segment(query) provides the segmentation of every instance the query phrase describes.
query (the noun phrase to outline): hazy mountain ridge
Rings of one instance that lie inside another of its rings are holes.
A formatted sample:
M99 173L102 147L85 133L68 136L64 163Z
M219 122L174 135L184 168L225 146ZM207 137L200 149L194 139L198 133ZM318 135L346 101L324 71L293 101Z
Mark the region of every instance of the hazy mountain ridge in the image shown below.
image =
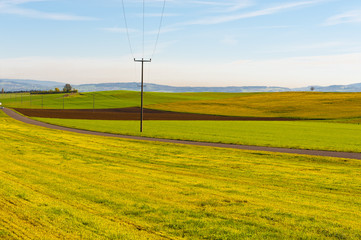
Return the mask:
M267 92L287 91L290 89L277 87L255 86L235 87L236 86L224 87L176 87L172 86L147 83L145 86L145 90L151 92L262 92L266 91ZM129 83L113 83L91 84L78 85L74 87L83 92L98 91L117 90L129 90L136 91L140 89L140 83L131 82Z
M64 83L49 81L26 80L20 79L0 79L0 91L2 88L6 91L20 91L41 90L48 90L56 88L54 87L63 88L65 84Z
M310 91L311 87L310 86L301 88L288 88L273 86L247 86L239 87L235 86L221 87L179 87L149 83L145 83L145 91L152 92L273 92L296 91ZM64 87L65 83L49 81L25 80L21 79L0 79L0 89L4 88L5 91L19 91L42 90L48 90L56 88L56 87L61 89ZM104 91L117 90L125 90L136 91L140 90L140 84L135 82L129 82L127 83L109 83L91 84L71 85L75 88L82 92ZM357 84L343 85L319 86L314 86L314 91L325 92L361 92L361 83L355 83Z

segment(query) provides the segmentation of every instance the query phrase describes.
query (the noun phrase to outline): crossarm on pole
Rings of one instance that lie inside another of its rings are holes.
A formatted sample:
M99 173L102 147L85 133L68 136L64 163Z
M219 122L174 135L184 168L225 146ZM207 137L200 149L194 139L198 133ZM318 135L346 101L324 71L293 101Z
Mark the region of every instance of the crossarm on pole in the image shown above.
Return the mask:
M134 58L134 62L150 62L153 60L149 59L145 59L141 58L143 59L138 59Z

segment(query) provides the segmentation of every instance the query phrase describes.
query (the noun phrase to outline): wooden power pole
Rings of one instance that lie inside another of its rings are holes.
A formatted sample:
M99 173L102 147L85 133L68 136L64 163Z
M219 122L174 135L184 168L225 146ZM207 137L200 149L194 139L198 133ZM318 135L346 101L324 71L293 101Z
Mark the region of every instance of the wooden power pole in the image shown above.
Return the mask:
M141 104L140 121L140 132L143 132L143 101L144 85L144 62L151 62L151 59L143 59L145 58L139 59L135 59L134 57L134 61L136 62L140 62L142 63L141 72Z

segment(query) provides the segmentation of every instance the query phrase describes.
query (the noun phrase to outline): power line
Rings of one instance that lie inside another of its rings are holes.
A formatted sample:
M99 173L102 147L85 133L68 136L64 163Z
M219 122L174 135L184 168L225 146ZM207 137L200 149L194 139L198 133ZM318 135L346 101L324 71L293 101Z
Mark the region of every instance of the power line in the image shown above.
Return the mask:
M134 58L134 55L132 46L130 38L129 30L127 20L125 8L124 4L124 0L122 0L122 6L124 19L126 30L128 41L129 46L130 50L131 53L133 58Z
M139 59L134 58L134 53L133 55L132 47L129 34L128 26L126 18L124 3L124 0L122 0L123 12L127 33L129 45L134 59L134 62L140 62L141 64L141 101L140 122L140 132L143 132L143 105L144 85L144 63L150 63L151 61L151 57L150 59L146 59L144 58L145 48L145 0L143 0L143 26L142 47L142 57L143 58ZM152 56L154 55L157 47L161 30L164 15L165 7L166 0L164 0L163 3L162 13L161 16L158 32L154 48Z
M158 30L156 40L151 57L152 59L155 54L159 41L161 31L163 23L164 16L166 4L166 0L163 0L161 15ZM124 0L122 0L122 7L124 20L128 42L129 47L133 58L134 60L134 54L133 47L131 42L129 28L126 13L125 7ZM146 57L145 56L145 6L145 0L143 0L143 4L142 25L142 58Z
M166 0L164 0L163 3L163 5L161 15L159 27L158 32L156 39L155 45L154 48L152 55L152 57L151 57L152 59L156 51L158 43L161 30L163 22L164 15L166 3Z
M145 0L143 0L143 32L142 47L142 58L144 58L144 54L145 42Z

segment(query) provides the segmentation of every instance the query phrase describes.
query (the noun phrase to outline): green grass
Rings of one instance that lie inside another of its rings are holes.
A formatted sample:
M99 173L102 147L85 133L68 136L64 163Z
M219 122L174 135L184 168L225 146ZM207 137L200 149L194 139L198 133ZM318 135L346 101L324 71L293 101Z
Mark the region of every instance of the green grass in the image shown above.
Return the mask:
M144 121L144 132L139 134L139 121L120 121L88 120L58 119L42 118L35 118L35 119L52 124L88 130L121 134L162 138L226 143L237 144L265 146L293 148L353 152L361 152L361 125L356 124L336 123L318 121L292 121L288 122L258 121Z
M282 117L308 119L327 119L350 118L361 117L361 93L332 93L310 92L282 92L280 93L261 93L246 95L241 94L237 96L228 98L208 100L181 101L173 103L165 103L149 105L148 107L155 109L185 112L209 114L236 116L271 117Z
M140 93L132 91L104 91L106 92L82 93L72 95L64 94L31 95L27 93L25 94L0 94L0 102L2 102L4 106L16 108L38 108L59 109L63 109L63 99L64 101L64 109L93 109L93 95L94 97L94 107L98 109L134 107L140 106ZM177 102L186 101L220 99L239 95L240 94L224 93L168 93L146 92L144 95L145 99L144 103L147 105Z
M146 92L144 98L146 107L154 109L183 112L210 114L232 116L273 117L282 117L302 119L338 119L361 118L361 93L331 93L309 92L254 93L168 93ZM95 101L95 108L112 108L135 107L140 105L140 96L139 92L129 91L109 91L105 92L83 93L64 97L64 105L65 109L93 109L93 94ZM63 94L45 95L31 95L11 94L0 94L0 100L6 107L33 108L44 108L63 109Z
M76 134L26 125L9 118L0 111L0 238L9 239L204 239L361 239L361 162L356 160L300 156L192 146L124 140Z

